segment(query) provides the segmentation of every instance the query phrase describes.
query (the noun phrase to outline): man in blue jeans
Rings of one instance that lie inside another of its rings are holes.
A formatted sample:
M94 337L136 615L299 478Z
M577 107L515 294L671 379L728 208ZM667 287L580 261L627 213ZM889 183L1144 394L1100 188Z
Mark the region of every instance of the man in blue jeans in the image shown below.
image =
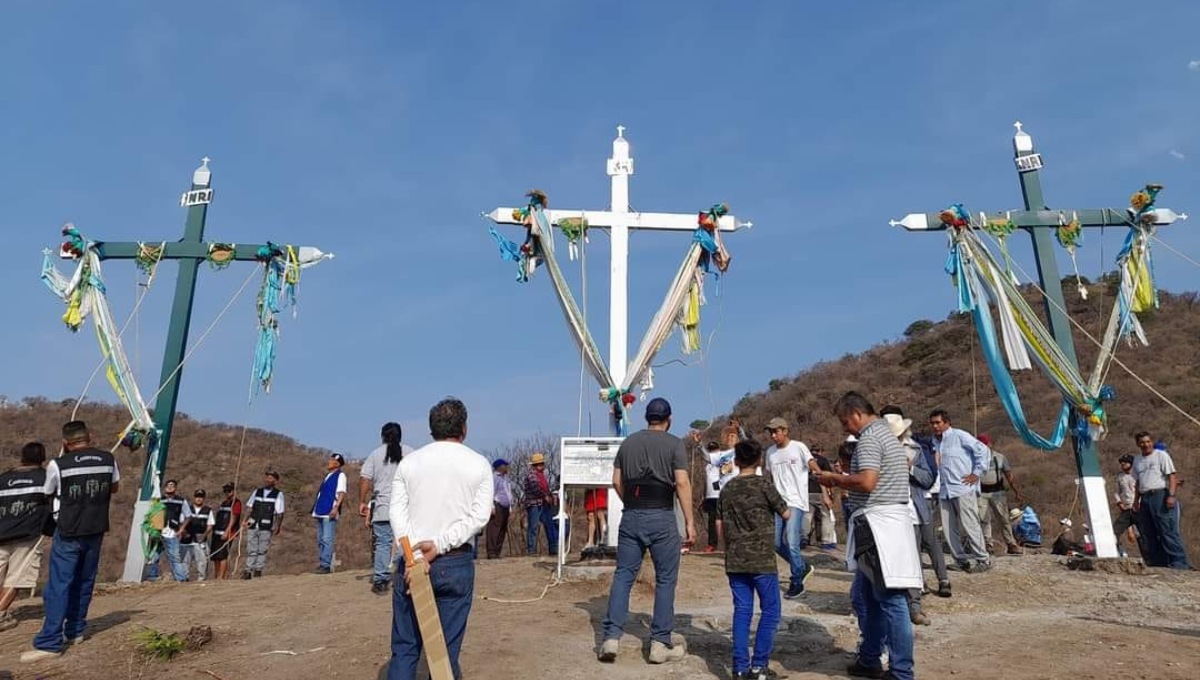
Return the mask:
M766 466L772 477L776 489L783 498L790 511L787 520L776 514L774 538L776 554L788 561L790 568L790 582L785 597L791 599L803 594L806 582L815 569L805 561L801 551L802 546L804 517L809 510L808 483L810 471L820 472L820 469L805 443L790 440L788 422L782 417L771 418L766 427L773 443L766 453Z
M467 433L467 410L460 400L449 398L434 406L429 414L430 431L434 442L404 456L397 466L392 486L389 513L397 544L398 559L393 591L392 656L387 669L387 680L414 680L423 645L422 637L411 597L407 591L408 572L399 540L407 536L416 556L430 564L429 576L454 678L463 676L458 661L465 634L473 597L475 565L471 540L488 523L494 502L491 464L485 458L462 443Z
M681 540L675 517L675 501L677 497L684 515L686 537L682 544L691 547L696 537L692 506L692 491L688 468L688 455L683 441L668 433L671 423L671 406L664 398L654 398L647 404L645 412L648 428L626 438L620 446L614 461L613 484L624 505L618 536L617 564L612 583L603 633L604 638L598 657L600 661L610 663L616 660L628 615L630 593L648 549L655 570L655 596L651 629L649 662L658 664L681 659L685 653L684 645L673 643L674 598L680 558Z
M45 616L42 628L33 641L33 650L22 653L21 662L33 662L60 656L67 644L78 644L84 641L86 622L96 578L103 535L109 530L109 508L111 497L118 491L119 471L111 453L91 447L90 433L84 421L72 421L63 426L63 455L47 464L45 494L59 500L59 513L51 550L49 576L43 594Z
M545 454L536 451L530 458L530 467L523 484L523 500L527 513L527 555L537 555L537 546L539 527L543 527L547 538L548 554L555 557L558 552L558 527L555 515L558 502L558 482L546 468Z
M908 510L909 490L907 455L899 440L866 399L857 393L849 392L836 403L834 412L848 433L858 438L848 475L817 472L821 485L848 489L854 513L847 550L849 563L853 559L855 574L852 590L862 638L857 659L846 671L854 677L912 680L914 676L913 637L906 589L922 587L921 567ZM890 668L885 671L882 665L882 652L886 644ZM890 566L885 578L882 565L885 561Z
M333 557L337 523L347 486L346 476L342 471L345 461L341 454L333 453L327 461L327 473L318 491L312 513L316 527L319 564L315 574L329 574L332 570Z

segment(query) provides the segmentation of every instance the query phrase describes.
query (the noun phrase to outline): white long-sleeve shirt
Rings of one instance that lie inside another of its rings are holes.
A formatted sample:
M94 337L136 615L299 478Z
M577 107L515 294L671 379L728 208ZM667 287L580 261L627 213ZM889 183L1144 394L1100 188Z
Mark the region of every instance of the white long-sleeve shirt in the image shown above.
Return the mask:
M393 483L389 510L391 526L397 539L406 535L414 546L421 541L433 540L440 555L464 544L487 525L493 506L493 491L492 468L486 458L459 442L441 441L426 445L405 456L397 466Z

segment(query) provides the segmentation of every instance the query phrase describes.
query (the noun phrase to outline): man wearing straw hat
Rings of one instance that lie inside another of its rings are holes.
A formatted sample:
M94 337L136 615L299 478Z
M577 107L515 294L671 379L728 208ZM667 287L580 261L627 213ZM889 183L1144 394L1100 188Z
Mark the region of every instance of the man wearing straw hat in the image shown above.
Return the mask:
M0 586L0 631L12 629L18 622L8 611L19 589L35 589L41 563L43 532L50 518L50 505L44 493L45 479L45 448L40 442L30 442L22 448L20 465L0 475Z

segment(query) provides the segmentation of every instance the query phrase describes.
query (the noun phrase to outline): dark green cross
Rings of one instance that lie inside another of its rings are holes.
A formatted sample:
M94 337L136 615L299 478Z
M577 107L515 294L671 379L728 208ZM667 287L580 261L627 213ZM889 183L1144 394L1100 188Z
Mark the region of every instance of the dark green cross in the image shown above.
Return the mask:
M154 488L153 463L161 473L165 472L182 371L181 365L186 351L192 313L197 276L200 265L209 258L210 248L216 244L203 241L208 207L212 201L211 174L208 165L210 159L206 157L193 175L191 189L181 196L180 203L187 211L184 235L179 241L165 243L160 259L179 261L179 267L159 383L160 390L153 409L154 426L162 432L155 462L148 457L143 470L138 504L131 531L123 581L139 581L144 560L141 550L141 519ZM143 245L136 242L116 242L94 241L95 251L102 260L136 260L143 251ZM230 260L255 261L261 244L237 244Z
M1035 150L1031 136L1023 131L1021 122L1017 122L1013 144L1025 210L989 214L988 219L1008 220L1031 235L1040 285L1046 296L1045 309L1051 331L1056 342L1070 362L1077 368L1078 363L1066 309L1056 257L1054 232L1063 224L1063 215L1070 215L1078 220L1082 228L1128 227L1133 216L1131 210L1110 208L1070 210L1051 210L1045 204L1040 179L1043 159ZM1115 538L1107 528L1112 525L1095 443L1072 438L1073 446L1098 557L1117 557ZM938 213L916 213L889 224L913 231L937 231L946 229ZM1165 208L1158 208L1146 214L1153 214L1153 225L1163 226L1188 217ZM1070 418L1070 430L1074 431L1078 414L1072 408Z

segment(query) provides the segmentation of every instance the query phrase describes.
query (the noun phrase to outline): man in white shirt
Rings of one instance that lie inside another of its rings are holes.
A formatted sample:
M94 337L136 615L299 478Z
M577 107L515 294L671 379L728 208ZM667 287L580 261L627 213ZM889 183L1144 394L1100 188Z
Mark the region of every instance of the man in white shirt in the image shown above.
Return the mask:
M776 488L791 510L789 519L775 518L775 547L778 554L789 562L790 568L790 582L785 597L789 599L797 597L804 592L806 582L815 569L805 562L801 549L802 545L804 517L809 510L808 493L808 478L810 470L820 472L806 444L790 440L788 423L784 418L776 417L769 421L766 428L774 444L766 453L766 467L771 474Z
M458 659L461 650L472 602L475 570L471 540L488 523L493 507L494 495L491 465L485 458L462 443L467 433L467 410L461 401L449 397L430 409L429 422L433 442L405 456L397 466L389 510L392 527L398 546L402 538L408 537L416 559L423 559L431 565L429 574L454 677L462 677ZM393 599L392 654L387 673L388 680L412 680L415 676L423 644L413 603L406 586L406 566L402 551L398 548Z

